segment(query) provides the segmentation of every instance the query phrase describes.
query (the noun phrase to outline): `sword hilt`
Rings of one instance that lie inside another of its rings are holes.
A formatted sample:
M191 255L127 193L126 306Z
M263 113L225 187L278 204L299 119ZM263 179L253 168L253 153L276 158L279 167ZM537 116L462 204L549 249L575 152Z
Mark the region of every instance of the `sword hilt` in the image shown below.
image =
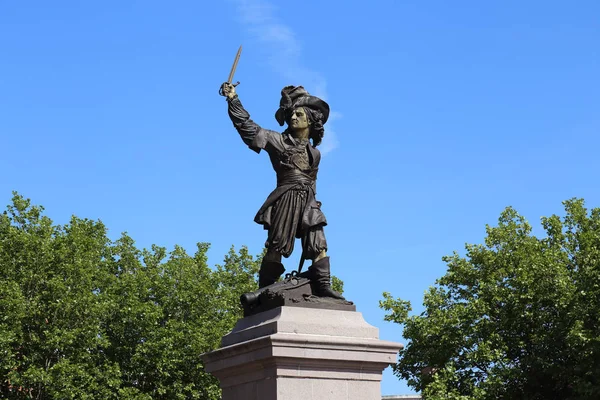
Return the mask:
M230 84L234 87L237 87L240 83L238 80L236 83L232 84L229 82L227 82L223 83L219 89L219 95L227 97L225 96L223 88L226 84Z

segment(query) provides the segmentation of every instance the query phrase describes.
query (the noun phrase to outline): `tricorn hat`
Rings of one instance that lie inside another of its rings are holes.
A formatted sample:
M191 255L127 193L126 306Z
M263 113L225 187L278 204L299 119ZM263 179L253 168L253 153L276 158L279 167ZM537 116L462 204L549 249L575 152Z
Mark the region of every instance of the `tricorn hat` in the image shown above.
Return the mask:
M282 97L280 101L280 108L275 112L275 117L280 126L283 126L285 122L287 114L298 107L306 107L318 110L323 114L323 118L322 123L325 124L328 119L330 111L329 105L321 99L315 96L310 95L302 86L287 86L282 89L281 93Z

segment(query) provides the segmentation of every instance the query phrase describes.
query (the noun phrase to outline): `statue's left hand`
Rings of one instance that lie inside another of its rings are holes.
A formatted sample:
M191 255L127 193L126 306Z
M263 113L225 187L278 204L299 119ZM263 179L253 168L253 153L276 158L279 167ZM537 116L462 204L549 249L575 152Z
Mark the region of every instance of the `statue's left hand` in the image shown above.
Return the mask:
M236 92L235 87L234 85L228 82L226 82L222 84L220 89L219 92L221 95L231 99L236 96Z

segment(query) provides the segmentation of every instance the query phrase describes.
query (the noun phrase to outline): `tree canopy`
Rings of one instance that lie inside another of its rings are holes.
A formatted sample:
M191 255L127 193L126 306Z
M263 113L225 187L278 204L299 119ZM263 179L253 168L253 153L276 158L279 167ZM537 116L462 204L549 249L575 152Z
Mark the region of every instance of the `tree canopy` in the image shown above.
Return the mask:
M447 263L448 271L424 295L424 312L410 316L411 304L385 293L380 305L387 311L386 320L404 324L404 337L409 341L393 368L396 375L404 379L427 399L600 399L600 208L586 210L583 199L564 201L566 215L545 217L541 221L545 233L540 237L535 236L529 223L511 207L501 214L497 227L488 226L484 244L467 244L465 257L455 253L442 259Z
M17 399L219 399L218 381L204 371L199 355L219 347L221 337L230 330L242 314L238 304L240 294L257 288L255 277L261 259L249 255L247 248L231 249L220 266L211 269L207 263L208 243L199 243L193 256L177 245L171 253L159 245L147 250L136 249L133 239L124 234L116 241L109 240L105 226L100 222L73 216L67 224L60 226L43 214L43 208L15 193L11 203L0 217L0 398Z

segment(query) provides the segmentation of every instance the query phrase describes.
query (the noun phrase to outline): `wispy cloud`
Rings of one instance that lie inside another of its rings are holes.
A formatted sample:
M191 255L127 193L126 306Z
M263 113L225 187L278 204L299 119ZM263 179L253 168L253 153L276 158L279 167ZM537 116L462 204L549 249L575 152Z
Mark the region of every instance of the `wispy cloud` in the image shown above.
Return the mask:
M319 72L310 68L302 63L302 44L295 32L277 17L277 9L272 3L261 0L232 0L237 7L238 18L252 36L263 45L267 51L269 64L274 71L292 84L301 84L311 93L327 101L327 83L325 77ZM320 147L321 151L324 155L336 148L339 144L334 127L334 121L341 118L340 112L332 111L326 127L325 136Z

